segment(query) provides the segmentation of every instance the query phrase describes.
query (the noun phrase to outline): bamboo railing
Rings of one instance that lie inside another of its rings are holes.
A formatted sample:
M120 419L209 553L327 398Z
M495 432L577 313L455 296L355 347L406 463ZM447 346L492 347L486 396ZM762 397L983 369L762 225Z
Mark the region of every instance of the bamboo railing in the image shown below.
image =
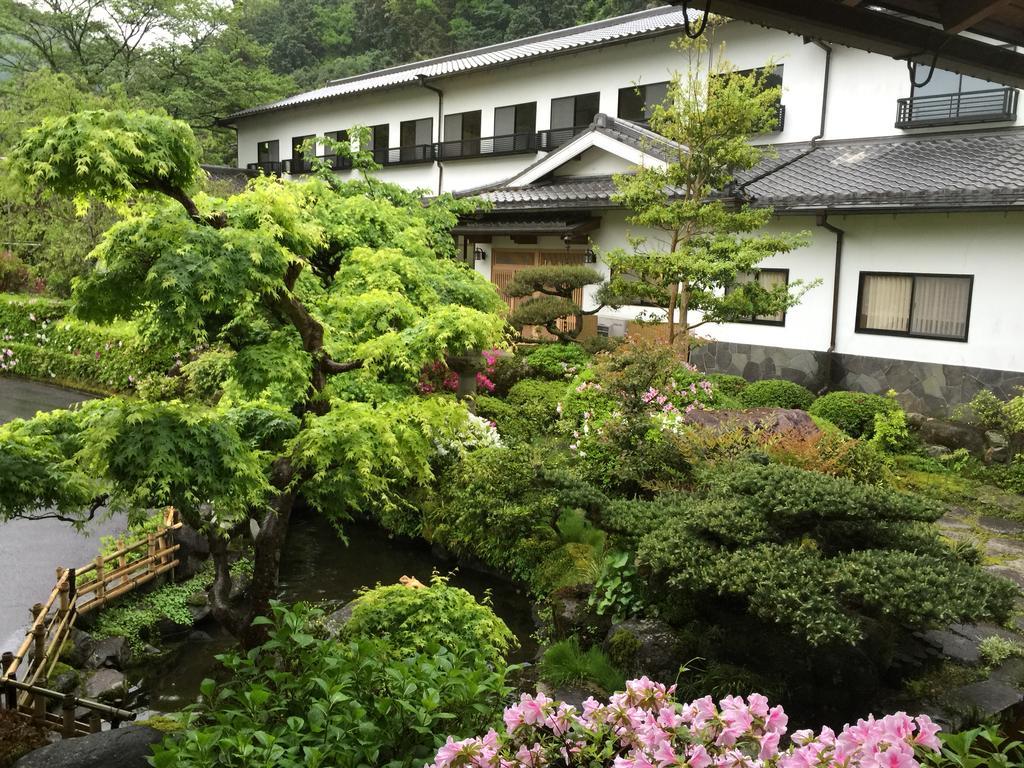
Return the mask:
M158 530L130 542L119 540L117 551L106 555L101 554L92 562L80 568L57 568L56 584L45 602L32 606L33 621L20 647L13 653L4 653L0 662L0 707L16 712L40 725L59 729L64 737L98 731L102 720L108 720L114 728L120 721L134 719L134 713L50 690L39 685L50 677L78 616L101 607L172 570L178 565L173 532L182 527L176 511L169 507ZM79 707L91 712L87 721L75 721L74 714ZM62 715L58 717L49 712L49 704L60 701Z

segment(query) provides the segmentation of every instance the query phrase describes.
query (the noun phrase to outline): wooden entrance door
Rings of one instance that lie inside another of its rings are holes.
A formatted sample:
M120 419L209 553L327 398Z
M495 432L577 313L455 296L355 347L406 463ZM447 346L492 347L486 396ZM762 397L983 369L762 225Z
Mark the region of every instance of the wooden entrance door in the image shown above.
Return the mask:
M584 251L522 250L504 250L494 249L492 253L492 280L512 311L529 297L510 297L505 293L505 289L513 279L518 271L525 267L545 265L583 265L585 262ZM524 326L522 332L523 338L538 339L549 339L553 338L546 330L539 326ZM575 330L576 320L572 317L560 319L557 323L559 330L567 331ZM583 298L582 288L574 292L572 299L578 304L582 304Z

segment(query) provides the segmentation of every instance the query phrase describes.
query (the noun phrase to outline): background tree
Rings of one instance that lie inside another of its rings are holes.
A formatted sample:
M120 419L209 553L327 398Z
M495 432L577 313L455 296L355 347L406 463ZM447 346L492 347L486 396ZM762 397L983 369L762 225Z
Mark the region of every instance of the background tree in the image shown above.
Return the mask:
M798 281L764 290L755 280L739 284L737 279L755 272L763 259L804 245L807 234L764 232L773 214L772 208L753 208L725 194L739 172L755 167L769 150L749 144L749 137L773 126L781 94L779 87L766 87L768 67L745 76L736 72L702 40L676 44L690 55L689 69L672 77L665 102L654 107L649 127L669 140L658 147L669 156L664 167L645 166L615 177L617 191L613 199L631 211L628 221L642 231L656 234L631 237L632 250L616 249L603 256L613 275L601 298L610 305L646 302L662 308L652 319L667 322L668 341L688 354L693 331L705 323L726 322L779 313L796 304L808 287ZM692 321L690 312L700 312L700 318Z
M264 178L227 200L192 194L201 175L198 143L185 123L145 113L95 110L45 121L12 150L11 169L28 187L42 187L50 194L99 200L126 211L93 252L100 266L77 284L73 301L77 316L98 322L133 319L147 339L184 348L215 343L231 363L216 404L178 400L174 387L150 386L146 399L112 398L0 426L0 475L0 518L31 515L40 507L53 507L66 519L82 524L103 504L138 518L146 508L171 504L209 540L216 570L210 605L219 621L251 643L260 638L251 618L266 613L276 588L281 547L298 497L336 520L366 504L395 505L399 488L429 481L438 442L457 442L467 424L466 409L452 398L416 396L415 381L425 363L498 343L503 332L502 302L489 282L449 256L455 248L447 234L457 221L452 200L444 197L426 208L411 194L380 183L333 184L319 177L299 184ZM241 532L253 536L254 572L249 604L240 610L230 604L229 535Z
M603 277L598 271L590 267L570 265L549 265L524 268L518 271L504 291L511 297L530 297L518 305L509 320L515 326L540 325L562 343L574 342L582 330L584 316L596 314L604 305L585 311L573 298L573 294L587 286L603 283ZM570 330L559 329L558 321L570 317L575 318Z

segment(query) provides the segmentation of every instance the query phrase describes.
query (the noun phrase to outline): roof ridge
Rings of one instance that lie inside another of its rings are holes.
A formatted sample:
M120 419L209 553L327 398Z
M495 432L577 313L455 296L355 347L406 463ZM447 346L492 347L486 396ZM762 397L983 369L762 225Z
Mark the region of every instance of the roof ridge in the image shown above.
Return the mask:
M441 56L409 62L342 78L327 81L323 87L354 82L371 77L396 73L471 56L500 51L535 42L542 42L571 34L575 34L613 26L633 20L663 15L678 11L675 5L663 5L652 9L643 10L551 31L481 47L463 50Z

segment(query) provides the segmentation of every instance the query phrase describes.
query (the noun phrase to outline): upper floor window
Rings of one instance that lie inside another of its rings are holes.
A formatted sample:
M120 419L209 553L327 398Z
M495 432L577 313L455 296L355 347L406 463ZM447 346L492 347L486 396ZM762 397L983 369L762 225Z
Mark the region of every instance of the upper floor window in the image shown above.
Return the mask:
M619 89L618 96L618 117L640 123L645 123L649 120L653 107L664 102L667 95L668 81L646 85L640 85Z
M347 129L327 132L324 134L325 138L336 144L329 143L325 145L323 159L329 162L332 168L336 170L346 168L351 168L351 158L338 152L337 144L351 144Z
M433 118L422 118L422 119L402 121L400 125L400 162L413 162L433 160Z
M973 282L973 275L960 275L861 272L860 279L856 328L857 332L961 341L967 341Z
M745 284L756 282L762 288L769 291L780 285L788 285L789 269L761 269L754 273L738 273L733 284L726 288L726 293L730 293ZM770 315L754 315L750 317L734 321L738 322L771 325L785 325L785 311Z
M914 65L914 82L928 80L922 85L913 85L910 98L899 99L896 127L901 128L936 126L955 124L1003 121L1014 121L1016 117L1018 97L1017 90L997 83L936 68L929 73L928 68Z
M444 138L443 155L445 159L479 155L481 151L481 110L464 112L444 116Z
M366 149L372 152L374 161L377 164L384 165L388 163L390 142L389 128L389 124L378 124L380 125L370 126L367 130L367 136L368 144Z
M525 103L495 108L494 114L494 153L500 153L536 149L536 102Z
M279 140L268 141L258 142L257 147L257 161L260 163L266 163L277 162L280 160L279 153Z
M564 144L583 131L591 124L599 109L599 91L551 100L551 109L550 130L546 132L542 144L542 149L552 149Z
M305 158L301 149L304 142L313 138L313 135L304 135L291 138L291 158L288 164L288 172L294 174L309 172L311 166L310 161Z

